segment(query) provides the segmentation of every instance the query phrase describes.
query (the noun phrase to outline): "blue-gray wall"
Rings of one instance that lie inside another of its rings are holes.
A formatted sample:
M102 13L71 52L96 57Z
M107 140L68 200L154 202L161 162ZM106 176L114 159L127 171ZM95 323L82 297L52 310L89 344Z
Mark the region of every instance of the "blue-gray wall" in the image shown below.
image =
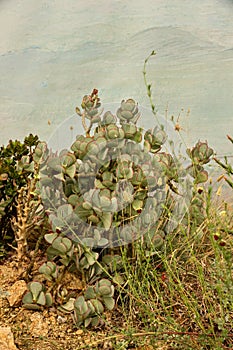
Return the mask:
M184 111L179 120L184 128L186 141L191 144L197 139L207 140L220 154L229 154L231 150L225 137L226 133L233 134L233 1L229 0L91 0L0 0L0 144L6 143L9 138L22 138L29 132L38 133L42 139L48 139L52 131L65 119L74 113L75 106L79 103L83 95L90 92L94 87L99 88L102 100L107 103L120 102L122 98L134 97L142 106L149 106L142 74L144 59L154 48L158 55L151 59L148 68L148 79L153 83L152 88L157 109L162 115L168 104L168 115L178 116L182 107ZM144 117L144 125L151 126L151 118ZM189 117L185 117L187 109L191 109Z

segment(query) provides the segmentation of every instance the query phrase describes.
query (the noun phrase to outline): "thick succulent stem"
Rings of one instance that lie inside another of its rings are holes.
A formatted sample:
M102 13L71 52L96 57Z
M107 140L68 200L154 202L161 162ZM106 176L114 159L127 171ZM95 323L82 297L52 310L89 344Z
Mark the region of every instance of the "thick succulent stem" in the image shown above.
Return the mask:
M17 213L17 217L12 219L12 227L14 231L16 243L17 243L17 252L18 260L21 260L24 255L26 254L27 248L27 237L29 228L31 228L31 224L28 223L28 217L30 209L28 204L29 204L27 200L25 202L25 188L21 188L18 196L16 208Z
M18 260L22 260L23 256L27 253L28 244L27 240L35 224L36 220L36 211L40 205L40 201L34 202L32 200L32 194L35 190L36 186L36 178L28 181L27 187L22 187L19 191L16 208L16 216L12 220L12 228L14 232L17 245L17 252Z

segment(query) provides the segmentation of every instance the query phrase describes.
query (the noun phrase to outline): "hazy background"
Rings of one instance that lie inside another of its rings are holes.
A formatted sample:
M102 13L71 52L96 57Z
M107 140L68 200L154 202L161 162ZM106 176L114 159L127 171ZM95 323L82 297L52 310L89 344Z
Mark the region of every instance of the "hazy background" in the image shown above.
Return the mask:
M148 80L152 82L153 96L159 113L163 114L168 105L168 115L178 116L183 107L184 111L179 121L185 130L185 138L190 145L197 139L206 140L221 154L232 154L230 144L225 138L226 133L233 134L233 0L137 0L133 1L125 0L0 0L0 144L5 143L11 138L22 138L30 132L38 134L41 139L47 140L58 125L74 113L76 105L80 104L83 95L91 92L94 87L99 89L103 103L120 102L124 98L133 97L140 105L149 106L143 81L142 69L145 57L154 49L158 54L150 60L148 67ZM144 127L153 126L150 115L145 115L142 120ZM191 110L189 118L185 117L187 109Z

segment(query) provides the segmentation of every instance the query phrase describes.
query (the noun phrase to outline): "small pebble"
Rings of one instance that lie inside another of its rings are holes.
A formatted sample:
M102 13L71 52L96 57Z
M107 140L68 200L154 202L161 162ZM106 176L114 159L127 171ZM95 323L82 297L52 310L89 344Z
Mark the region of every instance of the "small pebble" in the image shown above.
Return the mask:
M59 315L57 318L58 323L61 323L59 324L64 323L68 320L67 319L66 317L63 317Z

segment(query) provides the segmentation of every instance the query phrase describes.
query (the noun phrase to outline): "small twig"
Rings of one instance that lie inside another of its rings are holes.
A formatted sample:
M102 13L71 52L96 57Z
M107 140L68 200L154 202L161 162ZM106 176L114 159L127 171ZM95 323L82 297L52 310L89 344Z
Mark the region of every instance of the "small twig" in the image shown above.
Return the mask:
M82 120L82 124L87 136L89 136L88 129L88 127L87 127L85 119L86 114L84 111L84 114L83 112L81 116Z
M231 136L227 135L228 140L232 142L233 144L233 138Z
M152 99L151 84L148 84L146 76L147 72L146 71L146 66L148 62L151 57L156 55L156 52L153 50L149 56L145 59L144 64L143 70L144 82L146 86L147 90L147 94L150 100L152 111L154 115L156 115L155 106L153 103Z

